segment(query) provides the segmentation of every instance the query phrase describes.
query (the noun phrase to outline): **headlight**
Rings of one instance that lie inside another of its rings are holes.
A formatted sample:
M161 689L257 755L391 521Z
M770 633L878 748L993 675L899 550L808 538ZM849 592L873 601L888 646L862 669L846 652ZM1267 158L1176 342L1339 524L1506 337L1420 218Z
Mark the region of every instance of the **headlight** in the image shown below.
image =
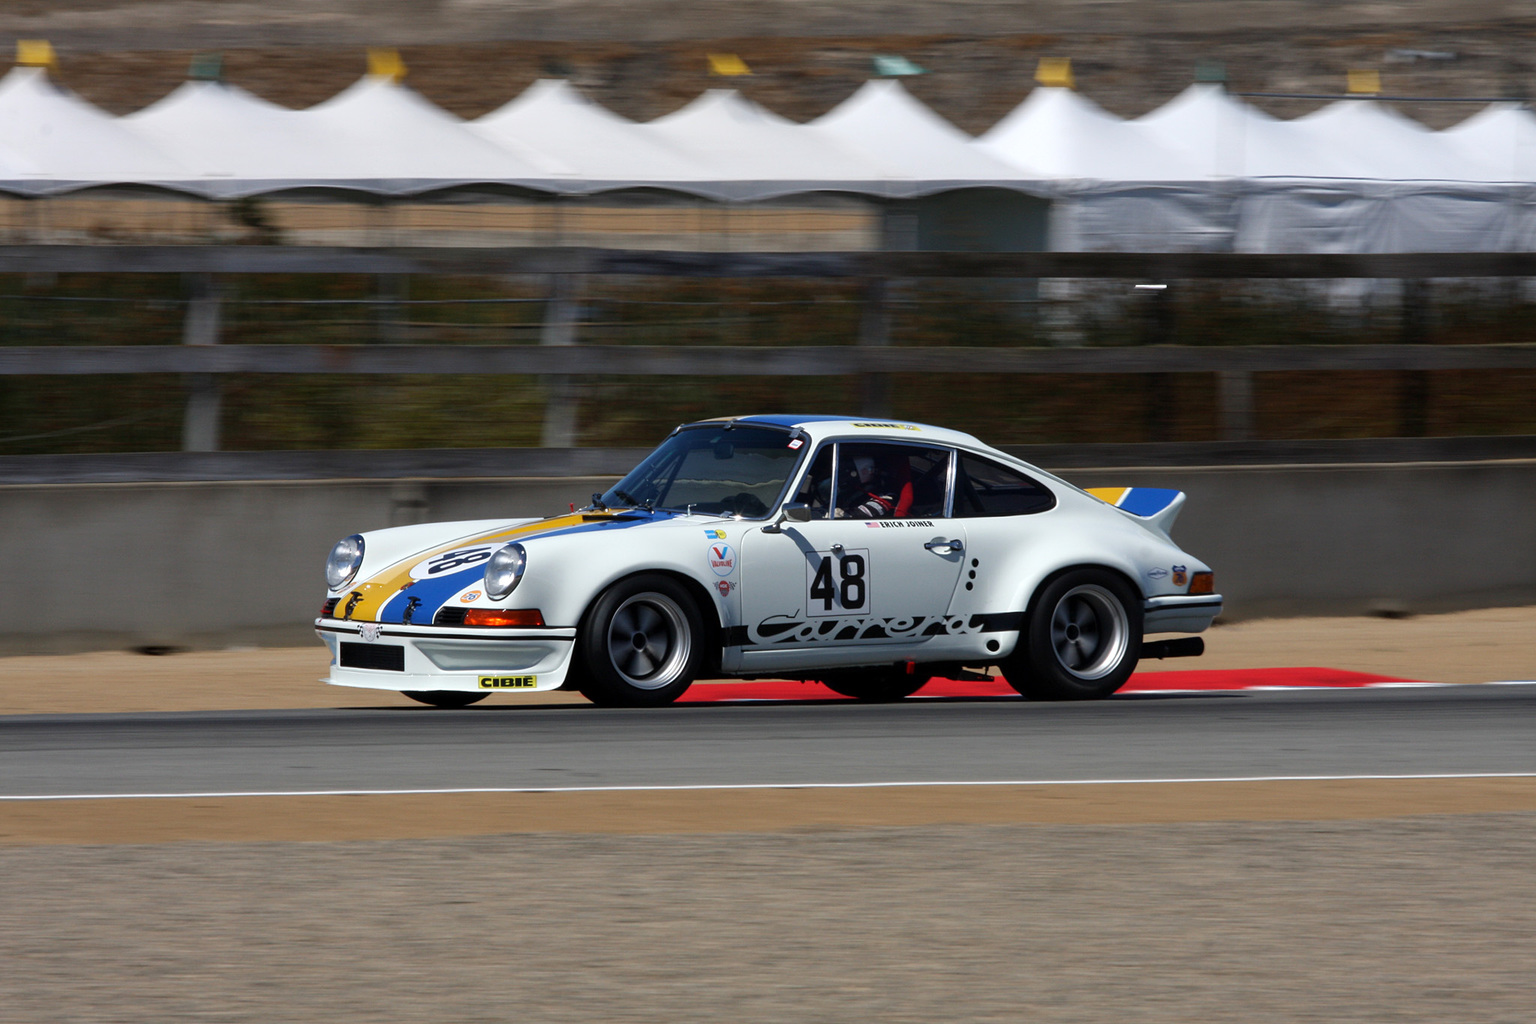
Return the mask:
M364 556L364 538L359 535L352 535L338 542L332 550L327 560L325 571L326 581L330 589L335 590L343 588L351 582L358 572Z
M523 546L517 543L511 543L500 548L491 557L487 563L485 575L485 588L487 596L495 601L507 596L518 584L526 564L526 554Z

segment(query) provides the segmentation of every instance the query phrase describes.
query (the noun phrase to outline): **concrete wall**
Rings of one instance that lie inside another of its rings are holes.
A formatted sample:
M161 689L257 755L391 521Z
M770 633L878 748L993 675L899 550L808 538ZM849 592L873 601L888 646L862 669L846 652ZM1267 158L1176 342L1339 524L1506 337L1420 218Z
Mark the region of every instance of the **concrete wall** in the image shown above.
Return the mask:
M304 644L313 638L307 627L323 597L322 564L331 544L347 533L412 522L553 513L607 485L608 477L508 479L340 480L34 484L0 486L0 654L154 645ZM1190 495L1174 538L1213 566L1231 619L1309 614L1408 613L1536 602L1536 459L1462 463L1078 469L1063 474L1082 486L1137 485L1178 487Z

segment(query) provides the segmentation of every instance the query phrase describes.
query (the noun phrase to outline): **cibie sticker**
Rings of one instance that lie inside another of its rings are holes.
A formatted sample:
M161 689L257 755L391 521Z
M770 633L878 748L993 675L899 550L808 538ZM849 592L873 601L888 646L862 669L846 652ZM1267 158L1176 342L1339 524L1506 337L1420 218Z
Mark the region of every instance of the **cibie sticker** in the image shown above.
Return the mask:
M709 545L707 556L710 567L717 576L729 576L735 569L735 551L730 545L723 543Z
M480 676L478 686L482 689L533 689L537 687L537 677L533 675L509 675L505 676Z
M411 570L411 578L415 580L436 578L448 573L470 567L489 559L496 548L492 544L465 548L433 556L418 563Z
M707 529L705 532L706 538L714 540L725 540L727 535L725 531L721 529Z

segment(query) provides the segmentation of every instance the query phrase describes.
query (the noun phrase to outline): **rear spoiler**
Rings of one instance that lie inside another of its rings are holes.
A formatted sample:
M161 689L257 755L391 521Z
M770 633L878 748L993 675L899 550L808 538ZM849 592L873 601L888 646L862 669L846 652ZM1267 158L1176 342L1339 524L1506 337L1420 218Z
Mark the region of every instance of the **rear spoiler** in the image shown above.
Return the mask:
M1132 515L1147 521L1148 525L1167 536L1186 499L1184 492L1171 489L1135 487L1088 488L1087 493Z

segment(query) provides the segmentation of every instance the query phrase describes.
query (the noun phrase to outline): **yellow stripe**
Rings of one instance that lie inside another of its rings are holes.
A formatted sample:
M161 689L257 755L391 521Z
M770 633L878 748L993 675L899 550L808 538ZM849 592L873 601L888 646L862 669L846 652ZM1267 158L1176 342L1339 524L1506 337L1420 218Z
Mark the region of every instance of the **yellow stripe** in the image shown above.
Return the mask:
M411 569L425 559L472 545L509 540L522 535L581 525L590 519L592 514L577 513L538 521L509 529L464 538L428 551L414 553L405 560L395 563L379 574L350 589L359 593L361 597L350 618L355 621L376 621L385 603L411 581Z
M1118 506L1121 501L1131 489L1126 487L1111 487L1107 488L1087 488L1087 493L1112 505Z

